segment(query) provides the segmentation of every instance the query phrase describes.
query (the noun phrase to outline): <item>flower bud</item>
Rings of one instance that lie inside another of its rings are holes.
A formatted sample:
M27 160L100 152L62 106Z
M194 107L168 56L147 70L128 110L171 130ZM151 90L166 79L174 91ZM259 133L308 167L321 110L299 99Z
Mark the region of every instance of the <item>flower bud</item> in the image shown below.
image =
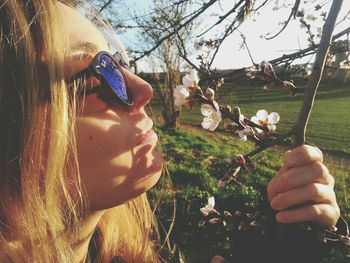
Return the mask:
M219 218L211 218L211 219L207 221L211 224L216 224L221 222L221 219Z
M233 110L234 115L238 118L240 117L241 113L241 111L239 107L237 106L235 106Z
M223 212L225 217L232 217L232 214L227 211L225 211Z
M246 165L246 161L243 155L240 154L236 156L236 160L238 164L242 165L240 166L245 166Z
M207 88L204 95L205 95L206 98L211 101L214 100L215 93L213 89L209 88Z

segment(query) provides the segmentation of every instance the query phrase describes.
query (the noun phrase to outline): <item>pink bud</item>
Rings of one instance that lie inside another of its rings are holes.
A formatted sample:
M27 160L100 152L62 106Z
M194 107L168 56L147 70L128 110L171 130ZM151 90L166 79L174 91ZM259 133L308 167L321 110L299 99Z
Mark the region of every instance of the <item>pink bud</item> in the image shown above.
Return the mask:
M350 238L347 236L340 236L340 240L348 247L350 247Z
M235 216L241 216L243 214L239 211L235 211L234 215L235 213Z
M225 211L223 212L225 217L232 217L232 214L227 211Z
M203 227L205 225L207 221L205 220L201 220L200 222L199 220L198 227Z
M222 221L221 220L220 218L213 218L208 221L210 224L216 224Z
M218 182L218 186L219 188L223 188L226 187L229 182L227 179L220 179Z
M251 227L256 227L261 225L255 220L253 221L249 224Z
M236 156L236 160L238 163L239 164L243 166L246 164L246 161L244 157L242 157L244 156L240 154Z

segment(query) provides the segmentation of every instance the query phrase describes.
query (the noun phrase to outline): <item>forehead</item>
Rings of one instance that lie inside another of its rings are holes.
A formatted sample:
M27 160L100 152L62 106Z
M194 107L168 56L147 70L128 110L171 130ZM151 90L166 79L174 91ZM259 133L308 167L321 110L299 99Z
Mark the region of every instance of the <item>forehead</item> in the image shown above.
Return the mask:
M82 50L86 51L90 53L96 53L99 51L108 51L109 49L108 45L105 39L100 31L89 20L72 8L58 2L57 3L61 18L61 30L64 38L72 52L78 50Z

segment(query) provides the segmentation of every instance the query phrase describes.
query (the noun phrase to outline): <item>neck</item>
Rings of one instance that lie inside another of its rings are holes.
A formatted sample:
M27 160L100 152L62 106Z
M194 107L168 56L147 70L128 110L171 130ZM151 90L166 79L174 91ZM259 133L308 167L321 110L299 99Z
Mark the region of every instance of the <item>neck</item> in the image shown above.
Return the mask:
M88 249L90 241L95 230L100 220L104 213L104 211L96 211L98 212L93 212L88 214L84 219L80 225L79 229L74 237L72 241L72 245L75 257L74 263L81 263L86 261L88 253Z

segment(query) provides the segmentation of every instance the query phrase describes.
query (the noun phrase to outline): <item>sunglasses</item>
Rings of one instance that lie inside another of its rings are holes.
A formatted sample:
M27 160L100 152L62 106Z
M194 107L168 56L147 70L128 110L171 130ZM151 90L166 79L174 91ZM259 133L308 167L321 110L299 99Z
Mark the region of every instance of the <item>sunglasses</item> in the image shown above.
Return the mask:
M83 96L87 96L96 93L98 97L109 105L117 103L121 103L123 105L129 106L133 105L133 98L131 93L129 89L127 88L125 79L121 71L121 67L125 68L130 71L130 69L120 53L118 52L112 55L107 52L103 51L97 54L93 59L89 66L73 76L69 81L71 85L73 82L83 78L87 79L91 77L96 77L100 81L101 85L92 88L86 89L80 94Z

